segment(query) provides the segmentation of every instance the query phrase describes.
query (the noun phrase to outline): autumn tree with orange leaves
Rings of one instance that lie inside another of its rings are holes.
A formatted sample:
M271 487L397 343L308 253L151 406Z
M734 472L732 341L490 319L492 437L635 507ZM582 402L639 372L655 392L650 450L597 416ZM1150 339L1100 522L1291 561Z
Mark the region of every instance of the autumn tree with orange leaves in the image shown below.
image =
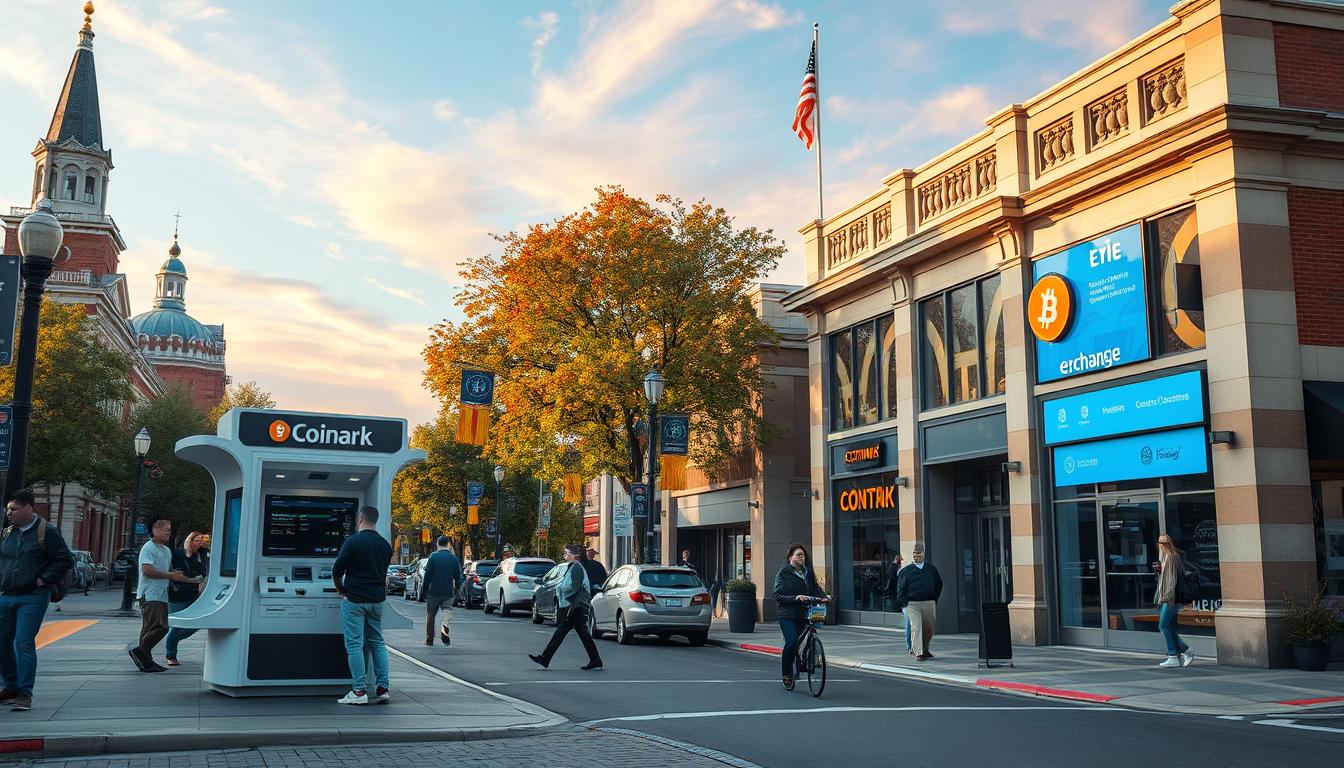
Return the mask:
M496 372L496 406L485 454L503 464L555 479L568 469L590 477L609 472L626 484L642 481L647 466L641 419L648 412L641 379L654 367L668 379L659 412L688 411L692 419L691 459L711 472L743 449L767 442L773 431L757 409L764 385L759 359L762 348L777 344L777 334L757 314L748 291L774 267L786 251L770 231L736 227L730 215L702 200L690 206L664 195L649 203L616 187L598 188L596 201L582 211L497 238L503 250L468 263L465 286L458 299L467 319L437 325L425 350L427 384L446 406L456 402L463 367ZM574 447L567 462L561 445Z

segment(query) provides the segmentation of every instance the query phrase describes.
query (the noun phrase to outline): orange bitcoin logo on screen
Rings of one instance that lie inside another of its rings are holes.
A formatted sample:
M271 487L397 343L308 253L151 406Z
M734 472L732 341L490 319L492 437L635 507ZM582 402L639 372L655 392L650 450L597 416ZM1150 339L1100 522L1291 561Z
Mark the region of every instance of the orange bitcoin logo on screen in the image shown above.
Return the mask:
M1037 281L1030 294L1027 308L1028 322L1034 335L1039 339L1046 342L1054 342L1063 337L1068 330L1073 313L1073 298L1069 284L1063 276L1055 273L1051 273L1043 276Z

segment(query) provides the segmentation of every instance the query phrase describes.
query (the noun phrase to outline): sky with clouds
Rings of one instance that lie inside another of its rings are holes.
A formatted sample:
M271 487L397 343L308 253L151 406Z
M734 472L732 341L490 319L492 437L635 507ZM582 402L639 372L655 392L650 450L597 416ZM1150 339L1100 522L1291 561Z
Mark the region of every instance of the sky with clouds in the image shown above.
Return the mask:
M421 385L421 349L434 322L461 317L453 302L462 261L495 248L491 233L516 230L584 207L596 186L617 183L644 197L663 192L722 205L744 225L772 228L793 253L771 279L795 284L803 279L797 228L816 215L814 160L789 129L815 21L820 23L826 210L836 212L876 189L891 170L917 165L979 130L992 112L1033 95L1166 19L1171 0L913 0L801 2L754 0L573 0L567 3L357 2L346 0L95 0L94 31L104 137L114 156L107 207L129 245L121 260L136 313L148 308L179 209L189 312L202 322L226 325L229 371L236 381L255 379L285 408L432 418L436 405ZM27 205L34 143L45 132L77 39L83 0L6 0L0 42L0 206Z

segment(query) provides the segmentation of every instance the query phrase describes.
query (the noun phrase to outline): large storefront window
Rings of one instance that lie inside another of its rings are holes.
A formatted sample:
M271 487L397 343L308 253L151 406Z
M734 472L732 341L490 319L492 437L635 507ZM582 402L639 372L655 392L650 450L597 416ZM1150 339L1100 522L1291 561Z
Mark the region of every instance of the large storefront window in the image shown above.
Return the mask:
M831 396L832 430L841 430L867 425L896 417L896 392L895 335L892 316L885 315L831 335L830 339L832 364L831 379Z
M1000 276L996 274L927 299L920 303L921 348L923 405L927 409L1004 393L1006 382L1004 367L1004 334Z
M1153 293L1158 299L1155 303L1158 350L1161 354L1203 348L1205 344L1204 313L1197 219L1194 208L1190 208L1149 221L1149 239L1152 246L1150 270L1156 283Z
M894 483L897 473L889 472L842 480L834 482L833 496L836 522L837 552L835 595L840 609L870 611L896 611L887 587L895 556L900 550L899 524Z

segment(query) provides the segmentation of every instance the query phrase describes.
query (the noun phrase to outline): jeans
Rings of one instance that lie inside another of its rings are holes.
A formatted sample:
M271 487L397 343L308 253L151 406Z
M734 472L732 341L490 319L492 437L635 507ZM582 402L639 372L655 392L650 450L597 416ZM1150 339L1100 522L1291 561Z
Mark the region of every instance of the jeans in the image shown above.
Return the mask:
M1171 603L1163 603L1160 607L1158 626L1166 641L1168 656L1176 656L1186 651L1190 647L1179 637L1175 627L1180 608L1179 604Z
M170 626L165 643L165 653L168 658L175 659L177 655L179 642L197 633L200 630L175 627ZM170 615L178 612L190 606L192 602L175 602L169 601L169 611Z
M44 588L33 593L18 595L0 595L0 675L3 679L3 687L31 697L37 669L36 638L49 604L50 592Z
M389 673L388 656L382 632L381 621L385 602L371 603L358 603L345 599L341 605L343 632L352 681L352 691L367 691L367 668L365 658L366 650L371 654L377 686L383 688L389 687Z
M907 652L912 651L913 646L912 641L910 621L908 615L905 618L905 644Z
M789 618L780 618L779 623L784 640L784 645L781 656L781 671L783 677L795 677L797 669L797 654L799 646L799 638L805 625L805 621Z
M602 663L600 656L588 628L588 609L570 606L563 619L558 621L556 629L541 656L549 663L560 646L567 634L572 630L576 633L584 649L588 655L590 664L598 665Z
M449 633L449 626L452 620L452 607L451 603L454 598L450 595L442 595L430 594L426 600L427 613L426 628L426 642L432 642L436 616L441 613L440 634L446 637Z

